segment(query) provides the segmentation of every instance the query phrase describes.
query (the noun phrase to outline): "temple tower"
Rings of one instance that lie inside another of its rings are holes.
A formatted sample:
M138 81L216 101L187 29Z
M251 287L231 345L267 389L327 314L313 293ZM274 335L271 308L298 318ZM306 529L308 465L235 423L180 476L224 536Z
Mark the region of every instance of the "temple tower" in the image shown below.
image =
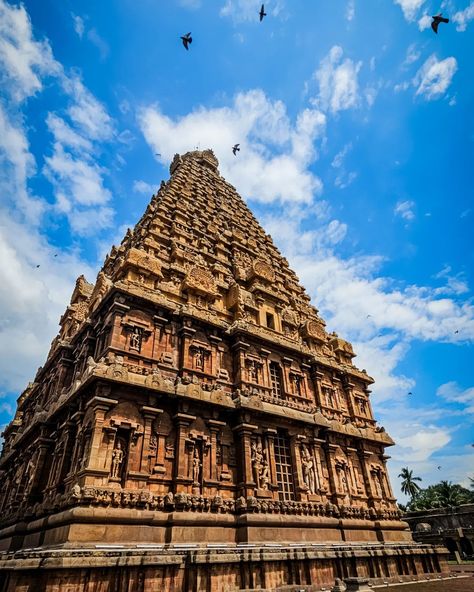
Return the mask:
M394 443L373 417L369 394L373 379L354 365L352 344L325 329L325 324L293 271L232 186L219 175L216 156L207 149L175 157L170 167L171 179L163 183L132 232L128 231L120 246L112 248L93 286L80 276L45 364L19 398L15 417L5 431L5 442L1 458L0 545L11 559L19 549L121 544L142 545L221 544L237 549L245 543L318 544L411 544L411 535L400 517L387 475L385 448ZM365 559L345 574L329 559L327 575L390 575L422 573L440 568L436 553L425 548L419 555L408 551L406 562L371 566ZM245 582L236 572L228 578L243 588L269 584L262 575ZM176 574L176 590L201 590L185 578L181 589ZM294 574L280 578L282 583L306 583ZM276 572L267 566L270 580Z

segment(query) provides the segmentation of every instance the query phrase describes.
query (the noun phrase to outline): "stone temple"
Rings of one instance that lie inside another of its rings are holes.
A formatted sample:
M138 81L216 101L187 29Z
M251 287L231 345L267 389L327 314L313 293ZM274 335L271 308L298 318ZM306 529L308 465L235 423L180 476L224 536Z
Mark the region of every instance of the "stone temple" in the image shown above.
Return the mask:
M163 182L133 231L128 231L119 248L113 247L93 285L79 277L44 366L20 396L15 417L5 430L0 466L0 591L145 591L206 592L332 584L336 577L362 576L384 580L445 571L447 562L441 548L415 544L399 513L387 473L385 448L394 442L373 417L370 401L371 376L354 366L352 345L327 329L293 271L232 186L219 175L216 156L207 149L174 156L169 182Z

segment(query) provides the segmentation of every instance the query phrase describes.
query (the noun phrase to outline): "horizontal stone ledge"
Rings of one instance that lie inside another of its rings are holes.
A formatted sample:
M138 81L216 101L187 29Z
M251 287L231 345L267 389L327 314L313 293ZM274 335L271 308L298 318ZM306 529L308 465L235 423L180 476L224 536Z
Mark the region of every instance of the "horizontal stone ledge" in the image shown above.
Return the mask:
M149 550L132 547L121 549L98 549L94 547L56 550L34 550L0 554L0 570L18 570L43 569L47 570L64 569L131 567L140 566L161 566L174 565L182 567L186 564L210 564L248 562L265 562L305 560L331 561L338 557L346 558L350 557L361 558L367 557L375 549L372 545L316 546L307 545L303 547L287 545L277 548L257 544L253 547L222 547L217 549L180 547ZM401 545L397 549L383 546L376 549L378 557L393 556L401 553L417 555L436 554L446 555L446 550L440 547L411 545L410 547Z

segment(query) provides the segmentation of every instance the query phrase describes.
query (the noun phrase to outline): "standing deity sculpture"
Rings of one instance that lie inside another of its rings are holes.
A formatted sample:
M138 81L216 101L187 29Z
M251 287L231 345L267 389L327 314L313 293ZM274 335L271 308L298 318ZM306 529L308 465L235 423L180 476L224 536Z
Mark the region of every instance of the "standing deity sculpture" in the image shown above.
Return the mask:
M130 348L134 350L141 351L142 335L140 328L136 327L135 326L130 334Z
M194 355L194 364L195 368L202 370L204 369L204 358L203 353L201 349L197 349Z
M254 476L254 480L258 489L268 489L269 475L269 465L263 450L261 442L254 442L251 449L252 453L251 458Z
M200 457L198 448L196 446L194 449L193 456L193 460L192 464L193 468L193 483L195 484L199 484L200 480L200 476L202 464Z
M305 485L307 489L310 494L315 494L317 487L317 482L315 464L314 458L306 446L302 444L301 455L301 460L303 471L303 480Z
M113 478L119 478L121 469L123 463L124 457L124 451L122 450L122 446L120 441L118 441L115 447L112 452L112 460L110 476Z

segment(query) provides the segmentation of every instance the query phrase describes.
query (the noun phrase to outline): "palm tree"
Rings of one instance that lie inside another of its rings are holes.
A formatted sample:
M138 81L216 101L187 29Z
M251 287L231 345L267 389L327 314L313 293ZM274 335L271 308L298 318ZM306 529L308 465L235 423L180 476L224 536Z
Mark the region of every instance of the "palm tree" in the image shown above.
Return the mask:
M407 467L401 469L401 473L397 476L402 478L401 491L406 495L410 495L412 502L420 490L420 486L415 481L422 481L422 479L418 477L413 477L413 471L408 469Z
M468 502L467 497L460 486L444 480L437 485L436 500L438 502L439 506L444 508L455 507Z

